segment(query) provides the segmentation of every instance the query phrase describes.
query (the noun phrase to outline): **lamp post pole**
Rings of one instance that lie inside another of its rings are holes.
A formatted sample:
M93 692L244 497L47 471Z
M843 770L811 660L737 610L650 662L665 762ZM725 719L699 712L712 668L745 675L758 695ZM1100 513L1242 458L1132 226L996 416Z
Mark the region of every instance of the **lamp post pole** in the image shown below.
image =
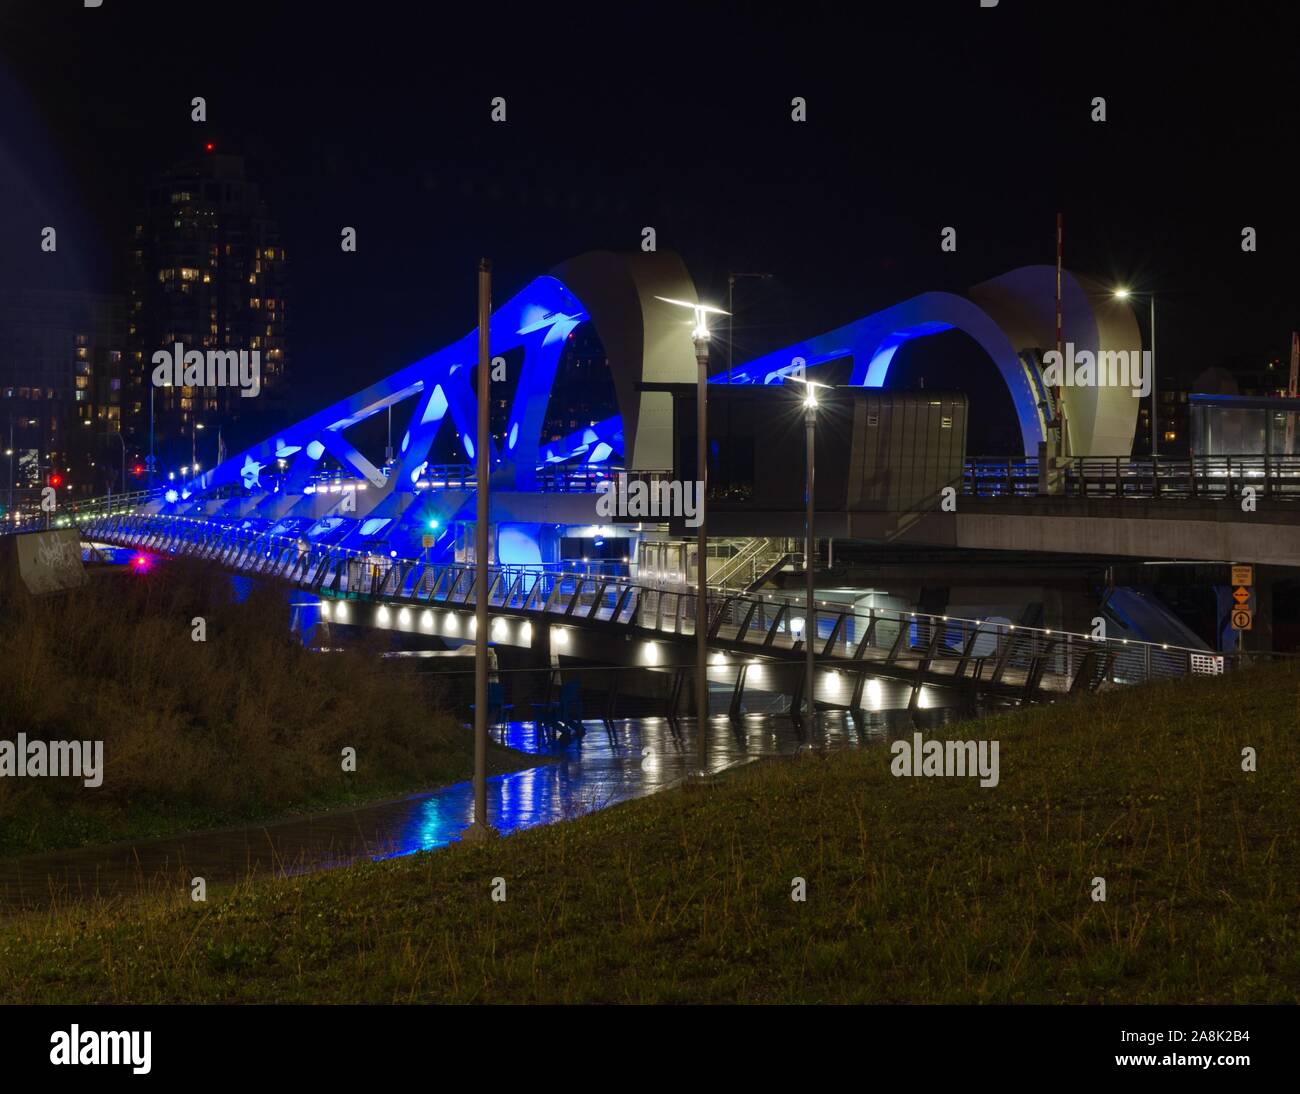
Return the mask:
M1151 352L1151 400L1152 431L1151 446L1153 464L1158 452L1158 437L1159 431L1156 372L1156 302L1154 292L1150 297L1150 330ZM1153 475L1156 471L1153 465Z
M707 742L709 695L707 668L708 613L707 548L707 431L708 333L704 314L697 311L696 326L692 334L697 364L697 487L699 491L699 523L697 531L697 599L695 628L696 632L696 674L699 776L707 775Z
M696 675L699 778L707 775L708 687L707 664L707 648L709 624L707 557L707 398L709 341L708 318L709 313L729 315L729 313L705 304L662 297L655 297L671 305L692 309L694 317L692 336L697 365L697 485L699 490L696 558Z
M491 263L485 257L479 261L478 287L477 435L475 440L476 478L475 569L475 736L473 785L474 799L474 820L461 837L468 842L482 842L498 834L487 822L486 761L488 708L488 589L490 438L490 351Z
M815 642L817 633L815 622L815 577L814 573L815 533L815 437L817 402L814 389L809 387L805 403L806 447L806 541L805 545L806 605L804 628L805 656L805 689L810 728L815 718Z
M771 279L773 275L769 273L758 273L742 272L728 274L727 337L727 376L726 383L731 385L734 359L733 328L734 298L734 290L737 279L742 278L751 278L766 281Z
M121 492L126 493L125 483L126 477L126 447L124 438L121 432L119 431L115 433L107 432L101 435L111 437L116 436L121 445L122 451L122 463L121 467L122 473L122 485Z
M155 447L154 402L155 386L150 377L150 407L149 430L149 452L147 464L148 478L147 477L148 487L152 489L155 470Z

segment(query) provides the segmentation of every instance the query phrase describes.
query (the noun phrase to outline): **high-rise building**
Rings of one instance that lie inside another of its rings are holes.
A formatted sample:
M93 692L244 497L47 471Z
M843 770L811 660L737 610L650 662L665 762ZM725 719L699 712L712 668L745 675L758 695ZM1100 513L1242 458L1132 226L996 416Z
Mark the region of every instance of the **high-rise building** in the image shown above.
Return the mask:
M573 432L617 413L617 400L605 350L592 323L579 324L568 336L568 342L560 356L543 426L543 443L559 440Z
M217 153L209 145L202 154L157 176L150 186L147 205L136 218L131 236L128 330L131 341L129 428L144 450L148 450L151 410L158 473L192 472L191 459L210 467L220 433L228 448L259 437L259 419L283 397L286 368L286 252L256 184L247 177L243 156ZM257 397L243 397L238 386L153 386L153 354L181 343L187 351L258 351L261 389Z

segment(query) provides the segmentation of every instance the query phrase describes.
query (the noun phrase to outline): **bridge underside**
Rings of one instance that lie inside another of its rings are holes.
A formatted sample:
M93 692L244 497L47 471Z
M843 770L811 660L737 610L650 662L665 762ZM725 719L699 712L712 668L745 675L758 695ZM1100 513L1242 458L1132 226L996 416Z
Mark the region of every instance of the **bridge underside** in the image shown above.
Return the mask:
M1300 567L1300 512L1293 503L1260 504L1255 512L1244 514L1238 501L1169 502L1152 499L1083 499L1046 497L1000 500L958 497L956 512L817 512L816 536L894 545L938 547L1020 553L1216 562L1242 560L1269 565ZM740 510L717 506L710 512L710 530L718 536L757 535L778 537L802 534L804 513Z

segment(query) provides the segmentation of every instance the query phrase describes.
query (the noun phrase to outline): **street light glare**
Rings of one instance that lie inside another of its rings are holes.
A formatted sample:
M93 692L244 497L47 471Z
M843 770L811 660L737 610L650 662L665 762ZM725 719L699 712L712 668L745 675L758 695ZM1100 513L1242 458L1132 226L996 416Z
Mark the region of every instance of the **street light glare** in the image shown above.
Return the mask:
M730 313L722 309L709 305L698 303L693 303L686 301L659 296L654 297L664 302L696 311L710 314L729 315Z
M654 298L673 305L690 309L694 312L695 320L695 326L692 332L692 339L698 342L707 342L709 335L707 320L708 314L729 315L726 311L709 305L684 301L660 296Z
M1131 294L1129 289L1121 287L1114 290L1114 296L1118 299L1123 300L1128 298Z

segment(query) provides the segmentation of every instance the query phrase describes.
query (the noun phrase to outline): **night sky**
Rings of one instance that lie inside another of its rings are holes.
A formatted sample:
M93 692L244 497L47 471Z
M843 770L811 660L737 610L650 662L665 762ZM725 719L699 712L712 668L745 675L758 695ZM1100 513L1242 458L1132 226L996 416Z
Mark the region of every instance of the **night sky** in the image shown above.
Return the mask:
M107 1L90 11L78 0L0 1L0 285L58 283L125 292L126 234L145 179L209 141L248 158L290 250L293 402L307 411L461 335L474 324L474 266L480 254L493 258L500 301L561 260L591 248L636 249L644 225L684 257L704 295L723 301L728 270L772 272L774 279L738 288L736 358L786 344L928 289L957 290L1021 264L1054 261L1055 213L1066 214L1066 266L1160 294L1160 374L1184 379L1239 352L1284 356L1300 314L1296 298L1296 21L1281 4L1003 2L987 11L974 0L846 5L603 5ZM59 264L38 252L40 226L60 225ZM339 251L341 226L358 227L358 254ZM209 123L190 122L192 96L207 97ZM939 252L943 226L958 228L958 253ZM508 123L489 121L490 99L507 97ZM1241 228L1258 229L1259 253L1241 253ZM1107 97L1108 122L1089 120L1092 96ZM807 98L808 123L790 121L790 99Z

